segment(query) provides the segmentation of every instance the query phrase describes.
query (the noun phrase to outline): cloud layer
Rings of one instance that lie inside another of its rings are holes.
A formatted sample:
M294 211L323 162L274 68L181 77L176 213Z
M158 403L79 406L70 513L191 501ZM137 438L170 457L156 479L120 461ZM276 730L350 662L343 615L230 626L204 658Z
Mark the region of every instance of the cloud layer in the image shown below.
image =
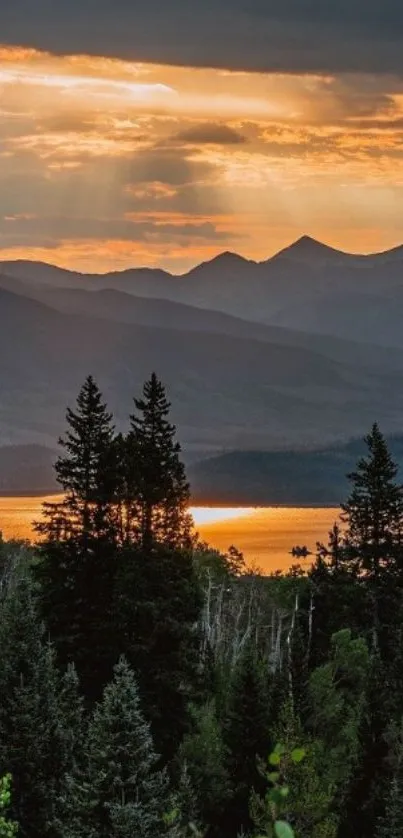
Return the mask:
M348 250L371 251L401 243L403 208L403 80L396 74L341 73L333 74L248 73L141 63L81 55L56 56L24 48L0 47L0 258L40 258L84 270L104 270L136 264L158 265L180 271L225 249L235 250L261 260L305 232Z
M70 0L66 2L51 0L15 0L0 4L0 38L5 43L26 45L62 54L88 53L137 61L267 72L334 72L403 73L403 7L400 0L332 0L197 0L152 0L142 4L134 0Z

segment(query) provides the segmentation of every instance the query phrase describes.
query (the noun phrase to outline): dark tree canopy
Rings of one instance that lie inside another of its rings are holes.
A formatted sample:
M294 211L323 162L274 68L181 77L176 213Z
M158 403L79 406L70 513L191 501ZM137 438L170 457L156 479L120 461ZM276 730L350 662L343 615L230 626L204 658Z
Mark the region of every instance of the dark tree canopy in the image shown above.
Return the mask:
M111 594L115 572L116 553L115 498L116 482L114 470L113 425L100 391L90 375L79 392L76 411L69 408L67 412L67 433L60 441L65 453L58 458L55 469L65 497L62 503L45 505L45 523L37 525L41 536L40 559L36 571L41 588L42 613L57 647L60 663L76 662L85 692L92 698L98 698L102 688L110 676L114 661L111 646Z
M131 429L128 435L126 452L127 462L127 479L130 527L132 538L148 551L154 544L163 543L171 548L180 547L189 547L191 543L191 519L188 512L190 489L186 479L184 467L180 459L180 444L175 440L176 428L168 420L170 408L163 385L153 373L149 381L145 382L142 399L134 399L136 411L131 417Z
M377 424L374 424L371 432L365 439L369 454L358 461L356 469L349 477L352 484L352 489L349 497L342 507L343 512L342 519L347 526L345 538L352 564L359 572L375 578L379 575L382 568L396 570L401 568L401 549L403 526L403 497L402 486L396 482L398 469L391 456L385 439L381 433Z

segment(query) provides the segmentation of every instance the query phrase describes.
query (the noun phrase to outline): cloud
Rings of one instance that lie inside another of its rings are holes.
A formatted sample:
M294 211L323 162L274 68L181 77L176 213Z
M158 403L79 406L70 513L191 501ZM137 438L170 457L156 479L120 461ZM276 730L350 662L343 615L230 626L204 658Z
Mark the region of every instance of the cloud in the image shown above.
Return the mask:
M291 72L389 72L403 74L403 51L400 46L403 23L403 6L399 0L339 0L333 3L322 0L203 0L150 0L142 4L127 0L74 0L64 3L50 0L15 0L3 4L0 13L0 36L3 43L21 44L60 53L90 53L94 55L115 56L131 60L193 66L210 66L242 70Z
M2 247L9 248L25 246L48 247L56 248L65 240L112 240L132 242L162 242L177 243L194 240L221 241L227 242L233 236L229 230L218 230L215 224L211 221L196 222L191 219L150 219L143 221L120 218L111 218L97 219L92 217L36 216L17 215L0 217L0 228Z
M172 140L190 144L202 145L206 144L215 145L236 145L245 143L247 139L244 135L229 126L225 124L209 123L206 122L197 124L179 132L172 137Z

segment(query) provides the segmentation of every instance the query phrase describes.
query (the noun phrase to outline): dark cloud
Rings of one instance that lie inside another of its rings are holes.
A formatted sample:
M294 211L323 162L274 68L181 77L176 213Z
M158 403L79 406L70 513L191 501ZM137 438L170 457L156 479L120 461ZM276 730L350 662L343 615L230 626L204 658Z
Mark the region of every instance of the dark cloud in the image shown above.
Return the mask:
M211 179L214 169L209 163L202 161L193 161L188 159L179 151L166 152L157 148L153 150L141 151L130 159L122 160L119 164L121 178L127 183L133 183L159 182L175 187Z
M403 74L403 5L400 0L287 0L171 0L150 0L146 3L134 0L54 0L0 0L0 39L3 43L28 45L61 53L87 53L121 57L133 60L251 70L294 72L387 72Z
M232 237L231 231L218 231L212 221L190 223L185 220L181 223L177 223L148 220L144 221L111 218L99 219L80 217L56 216L50 217L40 216L26 217L22 216L4 217L0 218L0 229L2 246L8 248L26 246L56 247L65 240L111 240L141 242L159 242L180 243L187 240L225 241Z
M187 144L195 144L236 145L245 143L248 139L236 130L225 124L207 123L201 123L179 132L172 137L172 141L178 141Z

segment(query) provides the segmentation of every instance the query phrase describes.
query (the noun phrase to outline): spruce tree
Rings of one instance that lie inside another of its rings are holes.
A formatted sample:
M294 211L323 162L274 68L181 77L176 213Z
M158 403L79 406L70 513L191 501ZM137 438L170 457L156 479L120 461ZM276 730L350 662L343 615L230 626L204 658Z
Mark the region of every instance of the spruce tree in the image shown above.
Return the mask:
M394 838L403 835L403 769L401 755L400 759L388 791L384 815L379 820L375 835L375 838Z
M372 579L378 579L383 570L394 570L400 566L403 526L403 489L396 481L398 469L391 456L384 438L379 429L378 424L374 424L370 433L365 439L369 454L358 461L355 471L348 476L353 486L348 500L342 505L342 519L347 526L345 537L350 563L360 574Z
M232 789L224 817L223 825L230 835L235 835L243 831L247 833L252 827L249 809L250 797L253 789L257 794L264 792L264 781L258 769L258 758L266 759L271 750L269 726L269 707L268 694L263 669L253 647L247 647L236 666L230 682L227 708L224 721L224 741L229 751L228 768L232 784Z
M370 663L368 649L362 637L353 638L349 629L345 629L336 633L331 639L331 653L327 663L313 670L309 678L307 700L307 725L311 736L316 742L316 767L326 786L332 789L335 798L332 809L334 813L340 813L344 808L349 788L350 781L356 770L360 755L360 730L366 708L366 689Z
M77 786L79 821L78 834L86 838L156 838L167 834L163 817L169 805L168 781L165 772L158 768L158 758L155 752L149 727L142 714L137 686L133 673L123 657L115 668L113 680L105 689L102 701L96 707L91 720L85 745L85 770Z
M0 630L0 764L6 766L13 778L12 814L19 824L21 835L30 838L41 838L48 834L55 838L64 836L61 827L65 778L73 766L73 753L78 746L79 729L75 722L75 715L68 708L67 694L63 699L64 689L56 666L54 650L44 639L44 632L37 616L31 582L27 576L23 576L14 582L1 603Z
M217 834L215 827L222 816L223 810L230 793L230 780L227 768L228 751L224 744L222 732L213 701L209 701L201 707L192 707L193 731L186 735L180 749L180 758L182 765L186 767L191 785L194 790L196 820L210 827L208 831L209 837Z
M111 419L95 381L89 375L78 396L76 411L67 409L67 434L59 442L65 452L56 462L56 475L64 495L62 503L44 505L45 521L38 524L37 528L42 537L36 571L41 590L42 613L57 648L59 660L63 666L73 661L77 666L85 694L91 700L98 698L104 685L110 677L114 660L111 632L111 604L116 560L117 538L116 518L114 501L116 490L116 460Z
M93 539L110 538L113 534L113 520L111 520L111 501L114 497L115 489L115 466L112 449L113 433L112 417L102 399L102 394L93 378L90 374L86 379L78 395L76 412L68 407L66 417L68 427L65 437L59 438L59 444L66 454L59 456L55 465L56 477L64 496L63 505L46 504L45 509L47 521L37 526L39 531L52 540L59 531L60 518L65 517L65 534L74 539L81 545L83 552L91 548ZM58 523L54 527L54 517Z
M156 546L149 554L140 549L127 549L121 558L115 594L115 606L116 634L119 639L120 648L137 674L142 703L147 718L150 722L156 747L166 762L173 757L189 724L188 703L194 699L199 687L199 655L200 639L197 625L201 608L201 594L190 554L174 551L161 546Z
M161 543L172 548L189 547L191 543L191 519L188 512L190 494L183 464L180 459L180 445L175 440L176 428L168 420L170 408L163 385L154 373L144 386L142 399L134 399L136 413L131 416L131 429L127 438L127 473L126 480L128 493L127 504L128 508L129 530L134 541L148 551L156 544Z

